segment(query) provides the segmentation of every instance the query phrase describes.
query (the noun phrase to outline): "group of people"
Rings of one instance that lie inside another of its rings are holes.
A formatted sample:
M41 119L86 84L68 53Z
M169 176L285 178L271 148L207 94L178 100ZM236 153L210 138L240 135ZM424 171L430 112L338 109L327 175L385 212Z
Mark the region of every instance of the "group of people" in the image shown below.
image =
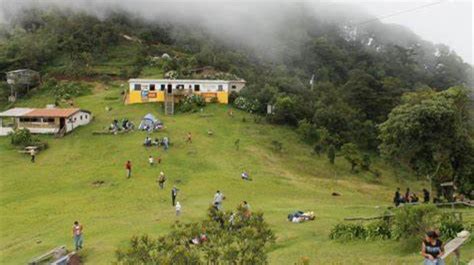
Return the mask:
M158 138L155 138L153 141L151 137L147 136L146 136L144 141L143 144L145 147L158 146L163 146L165 151L166 150L169 148L169 138L166 136L165 135L162 139Z
M393 201L396 207L397 207L401 204L408 203L418 203L420 200L416 193L410 191L410 188L407 188L405 194L403 195L401 194L400 189L398 187L394 195ZM425 203L429 203L430 199L430 192L426 189L425 188L422 190L423 194L423 202Z
M119 123L120 122L116 119L114 119L112 123L111 123L109 127L109 131L114 132L116 132L124 130L124 131L133 130L134 128L134 124L126 118L125 118Z

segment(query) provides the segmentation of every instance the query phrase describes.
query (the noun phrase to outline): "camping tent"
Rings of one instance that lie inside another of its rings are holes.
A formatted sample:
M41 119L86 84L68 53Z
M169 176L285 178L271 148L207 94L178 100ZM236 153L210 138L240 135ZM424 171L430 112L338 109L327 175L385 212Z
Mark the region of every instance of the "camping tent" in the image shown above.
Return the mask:
M152 115L152 114L149 113L145 115L142 120L139 127L140 130L147 130L149 131L161 129L163 128L163 123Z

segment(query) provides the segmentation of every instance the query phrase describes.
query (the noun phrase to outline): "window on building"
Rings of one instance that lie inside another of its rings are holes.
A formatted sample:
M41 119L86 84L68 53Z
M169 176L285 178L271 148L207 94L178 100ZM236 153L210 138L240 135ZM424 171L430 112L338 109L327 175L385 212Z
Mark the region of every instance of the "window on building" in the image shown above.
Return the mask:
M233 91L234 90L236 89L236 85L232 85L231 87Z
M155 84L150 84L149 90L151 91L155 91Z
M200 90L200 85L199 84L195 84L194 86L194 90L195 92L199 92Z
M43 118L43 121L46 122L50 123L54 123L54 118Z
M88 115L85 115L85 119L88 119Z
M223 91L223 85L218 85L218 91Z
M81 121L83 118L81 114L80 119Z
M179 84L175 87L180 90L184 89L184 85L183 84Z
M141 85L139 84L134 84L134 90L136 91L140 91L141 89Z
M77 119L75 116L73 120L75 122Z
M166 85L165 84L161 84L160 86L160 90L163 91L166 89Z

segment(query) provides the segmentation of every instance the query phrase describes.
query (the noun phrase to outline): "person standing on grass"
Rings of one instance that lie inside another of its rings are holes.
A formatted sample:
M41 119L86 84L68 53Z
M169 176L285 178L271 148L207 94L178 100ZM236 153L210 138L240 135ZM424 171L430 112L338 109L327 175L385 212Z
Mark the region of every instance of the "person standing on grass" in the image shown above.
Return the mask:
M152 156L150 155L148 159L150 166L153 166L154 164L154 160Z
M186 143L187 142L188 143L192 143L192 136L191 132L188 132L187 137Z
M35 159L36 153L35 149L32 149L28 152L30 152L31 160L32 163L35 163Z
M214 199L213 203L219 211L220 210L222 209L222 203L225 198L223 194L218 190L217 191L215 195L214 194Z
M160 189L163 189L164 188L164 184L166 180L166 175L165 177L164 172L161 171L159 176L158 178L158 182Z
M443 259L441 259L441 255L442 257L444 253L444 247L442 241L438 239L439 237L438 233L434 231L428 231L425 238L422 243L422 248L421 255L425 258L424 261L424 265L444 265L445 263Z
M401 201L401 199L400 188L397 188L397 189L394 196L393 201L396 207L398 207Z
M175 186L174 185L171 191L172 205L173 206L175 206L176 197L177 197L179 189L175 188L177 187Z
M180 201L176 202L176 207L175 205L176 212L176 216L180 216L181 210L181 206L179 202Z
M75 221L72 228L74 243L76 251L83 248L83 226L77 221Z
M163 138L163 142L165 152L169 147L169 140L167 136L166 136L164 137Z
M424 203L429 203L430 201L430 192L426 189L424 187L423 191L423 195Z
M128 160L125 166L127 174L127 178L130 178L131 176L132 169L132 165L130 160Z

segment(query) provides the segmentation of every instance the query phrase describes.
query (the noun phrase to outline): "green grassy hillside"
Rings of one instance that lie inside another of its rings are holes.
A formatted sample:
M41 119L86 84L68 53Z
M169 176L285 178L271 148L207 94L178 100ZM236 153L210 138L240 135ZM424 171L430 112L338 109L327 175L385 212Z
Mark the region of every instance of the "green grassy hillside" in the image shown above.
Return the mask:
M365 173L350 174L348 163L337 157L335 165L330 165L325 156L311 155L311 148L300 141L298 136L291 128L255 123L252 115L236 111L233 119L227 115L227 106L209 105L200 113L163 116L161 106L154 104L124 106L121 101L119 85L115 84L109 90L97 89L94 94L75 99L76 105L93 112L95 119L90 125L80 128L63 138L43 137L49 144L49 149L39 154L35 164L30 163L28 156L19 153L9 144L9 138L0 138L0 264L25 264L29 259L63 243L72 249L71 227L74 220L82 221L85 231L85 248L83 252L87 264L108 264L113 260L116 247L124 246L132 235L147 233L155 236L165 233L176 219L185 222L198 220L204 216L216 190L221 190L227 197L223 208L231 209L243 200L247 200L254 210L262 210L277 236L277 242L270 253L270 264L293 264L304 256L309 257L311 264L416 264L422 261L416 248L411 253L403 252L396 241L356 241L345 244L328 240L330 228L345 217L382 214L391 201L392 193L396 185L418 191L427 183L396 180L392 171L377 160L374 166L382 172L381 180L377 180ZM170 137L173 146L166 153L162 149L146 148L141 145L147 133L137 132L121 135L92 135L93 131L102 130L115 118L127 117L138 125L140 118L149 111L164 121L166 129L153 135ZM289 223L286 218L288 213L298 210L313 210L317 216L316 221L300 224ZM181 190L178 199L182 205L182 216L176 218L170 200L170 188L174 183ZM18 106L43 106L51 100L40 94L31 99L18 102ZM156 179L161 169L168 177L165 190L158 190ZM149 155L162 156L162 164L151 168L146 161ZM463 261L474 258L474 243L463 249ZM134 165L132 179L126 179L124 165L130 159ZM255 181L243 182L238 175L246 169ZM283 149L280 153L273 151L271 143L274 139L283 143ZM193 135L193 144L185 144L185 136L189 130ZM240 151L235 149L233 142L240 138ZM91 184L98 179L106 182L99 187ZM214 136L207 136L208 128L214 130ZM340 197L330 196L333 191L341 193ZM112 111L106 111L106 106L112 107Z

